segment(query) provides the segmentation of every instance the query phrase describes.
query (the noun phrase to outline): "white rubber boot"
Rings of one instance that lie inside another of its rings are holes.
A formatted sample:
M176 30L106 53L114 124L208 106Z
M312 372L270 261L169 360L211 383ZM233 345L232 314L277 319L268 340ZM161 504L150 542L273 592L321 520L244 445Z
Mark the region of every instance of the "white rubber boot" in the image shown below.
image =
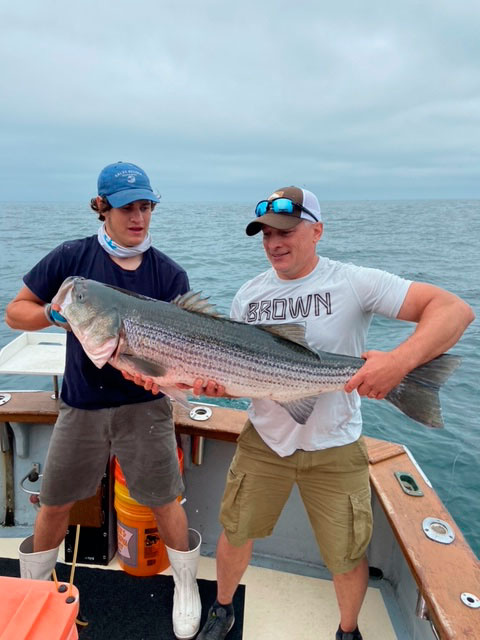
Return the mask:
M19 549L20 571L21 578L44 580L49 580L55 567L57 559L59 548L38 552L33 552L33 535L25 539L20 545Z
M172 619L174 634L178 640L188 640L195 637L199 629L201 614L201 603L196 578L200 553L201 535L195 529L188 529L190 551L184 552L166 547L173 574L175 584Z

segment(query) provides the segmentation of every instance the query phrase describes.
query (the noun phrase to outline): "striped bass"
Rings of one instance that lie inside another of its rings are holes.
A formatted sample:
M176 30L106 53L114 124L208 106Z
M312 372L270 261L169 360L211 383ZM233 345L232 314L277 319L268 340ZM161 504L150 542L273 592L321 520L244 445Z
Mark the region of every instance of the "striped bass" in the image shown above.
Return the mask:
M189 292L169 303L156 300L81 277L70 277L65 280L52 302L57 303L88 357L100 368L107 364L121 370L151 378L165 394L188 406L187 395L176 386L178 382L192 387L195 379L213 380L224 386L227 394L234 397L268 398L280 404L300 424L306 423L319 394L342 390L345 384L366 362L358 357L311 350L305 340L305 329L301 324L250 325L228 319L217 314L214 307L198 293ZM460 363L460 357L444 354L412 371L385 398L409 417L429 427L443 427L438 390Z

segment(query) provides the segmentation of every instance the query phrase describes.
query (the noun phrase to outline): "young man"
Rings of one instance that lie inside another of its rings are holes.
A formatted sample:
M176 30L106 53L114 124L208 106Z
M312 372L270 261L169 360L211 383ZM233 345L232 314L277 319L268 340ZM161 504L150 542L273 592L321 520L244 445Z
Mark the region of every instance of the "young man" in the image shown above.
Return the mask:
M231 315L233 319L254 324L301 322L305 324L307 343L315 349L364 357L366 363L347 383L344 391L324 394L318 398L313 412L305 425L297 424L282 407L267 399L253 400L229 472L221 508L220 520L224 528L217 547L217 599L210 609L206 623L197 640L223 640L234 624L232 598L251 557L254 540L271 534L293 486L297 482L325 564L331 570L340 613L340 623L335 640L362 640L357 621L368 583L368 565L365 553L371 536L372 522L367 451L361 433L360 395L381 399L412 369L446 351L455 344L474 317L471 308L453 294L428 284L412 282L382 271L336 262L315 253L323 231L319 202L313 193L296 187L286 187L278 190L256 206L256 218L245 228L248 236L263 231L263 245L272 268L243 285L233 300ZM364 351L368 328L373 313L417 323L415 331L407 340L390 352ZM196 380L193 392L220 397L225 389L212 381Z
M180 639L194 638L199 628L201 607L196 578L201 538L199 533L188 528L186 515L176 498L184 489L179 469L170 400L159 394L154 400L149 392L127 381L110 364L98 370L86 355L71 330L67 335L66 365L62 388L59 415L52 436L44 469L40 500L41 507L36 520L34 534L20 545L21 577L48 579L55 565L59 546L67 529L70 509L76 501L95 495L111 452L118 457L132 497L151 508L155 515L160 535L166 545L175 580L173 623L175 635ZM6 322L11 328L30 331L56 324L69 330L66 321L49 303L67 276L81 276L168 302L189 289L188 279L184 270L167 256L151 246L149 226L152 213L159 198L153 191L146 173L134 164L119 162L103 168L98 179L98 196L90 202L103 224L96 235L63 243L47 255L24 276L24 286L6 309Z

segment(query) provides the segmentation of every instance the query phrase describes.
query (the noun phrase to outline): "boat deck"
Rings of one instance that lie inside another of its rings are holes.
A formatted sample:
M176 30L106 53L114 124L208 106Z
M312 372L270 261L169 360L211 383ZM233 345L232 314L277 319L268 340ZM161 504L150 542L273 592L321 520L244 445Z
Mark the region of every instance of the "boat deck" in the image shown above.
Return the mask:
M432 640L435 636L428 621L416 617L417 603L426 609L442 640L478 639L478 609L477 602L480 586L480 565L457 526L427 479L403 446L367 437L375 528L369 551L369 563L383 572L384 580L371 581L365 604L361 611L360 624L364 638ZM294 638L333 639L338 622L338 614L332 581L321 561L301 500L294 490L271 538L258 541L251 566L245 575L246 593L246 615L244 636L247 640ZM185 440L186 512L191 526L203 533L202 560L199 577L213 580L215 547L220 529L218 511L228 467L234 451L234 444L245 419L244 412L216 406L210 417L196 420L182 407L173 405L177 435ZM32 527L33 519L31 505L18 489L21 477L30 470L33 462L43 460L51 430L58 413L58 405L49 392L12 392L10 400L0 408L0 423L11 425L15 446L1 461L12 481L6 485L4 505L15 505L16 522ZM16 556L17 542L5 540L28 536L32 531L21 527L0 528L0 555ZM453 544L440 544L426 536L424 527L425 517L433 518L435 526L441 532L447 525ZM415 497L398 483L397 472L421 489L421 497ZM99 527L89 519L94 513L88 512L88 522L79 517L69 523ZM461 597L468 595L472 600L472 606ZM206 407L198 406L197 410L205 412ZM98 507L93 510L98 520Z
M241 583L246 585L245 598L244 640L333 640L338 624L339 617L332 580L309 577L256 566L249 566ZM407 638L398 629L394 630L387 606L381 589L372 583L367 592L359 623L365 640L373 639L392 640L399 638ZM19 545L22 538L2 538L0 542L0 555L9 558L17 558ZM215 581L215 559L201 556L198 577ZM95 568L121 569L115 556L107 568L95 564ZM170 568L163 573L170 574Z

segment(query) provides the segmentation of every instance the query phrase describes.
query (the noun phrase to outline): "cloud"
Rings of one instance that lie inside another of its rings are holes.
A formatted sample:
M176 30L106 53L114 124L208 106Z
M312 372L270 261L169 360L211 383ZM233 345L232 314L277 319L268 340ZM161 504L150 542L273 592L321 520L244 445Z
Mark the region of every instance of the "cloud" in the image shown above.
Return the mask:
M2 146L2 199L17 199L21 189L25 198L67 199L90 193L100 166L121 158L140 163L163 183L163 189L178 199L247 199L277 183L298 181L322 188L328 197L479 197L480 77L479 4L471 0L454 3L439 1L392 3L350 0L325 6L317 2L254 1L194 1L85 2L76 5L28 0L20 5L3 8L0 17L4 32L0 44L4 98L0 106Z

